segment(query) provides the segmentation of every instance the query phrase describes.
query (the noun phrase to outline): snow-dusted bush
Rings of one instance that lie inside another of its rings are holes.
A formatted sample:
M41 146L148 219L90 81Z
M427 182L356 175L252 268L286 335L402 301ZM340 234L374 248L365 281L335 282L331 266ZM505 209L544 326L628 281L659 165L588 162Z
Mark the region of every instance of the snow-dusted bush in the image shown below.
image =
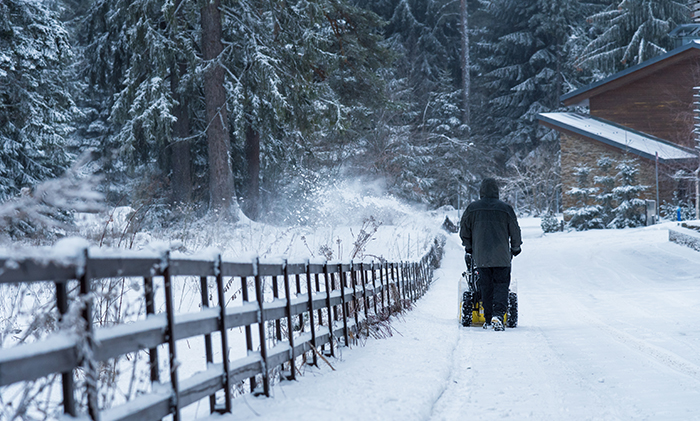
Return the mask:
M541 227L544 233L549 233L556 232L562 230L562 225L558 218L554 214L550 213L542 217L541 223Z
M681 210L681 220L683 221L696 219L696 212L695 203L688 201L681 201L677 198L677 194L675 191L673 203L669 203L665 201L659 206L660 216L663 219L675 221L677 220L677 213L679 206Z

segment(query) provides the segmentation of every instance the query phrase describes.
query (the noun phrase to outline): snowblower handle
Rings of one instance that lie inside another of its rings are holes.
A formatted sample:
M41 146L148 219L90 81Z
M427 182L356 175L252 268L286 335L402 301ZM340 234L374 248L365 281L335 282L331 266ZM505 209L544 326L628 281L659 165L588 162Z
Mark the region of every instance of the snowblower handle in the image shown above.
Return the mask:
M471 274L472 268L472 263L473 265L472 256L470 253L466 253L465 256L465 261L467 268L468 272L470 272Z

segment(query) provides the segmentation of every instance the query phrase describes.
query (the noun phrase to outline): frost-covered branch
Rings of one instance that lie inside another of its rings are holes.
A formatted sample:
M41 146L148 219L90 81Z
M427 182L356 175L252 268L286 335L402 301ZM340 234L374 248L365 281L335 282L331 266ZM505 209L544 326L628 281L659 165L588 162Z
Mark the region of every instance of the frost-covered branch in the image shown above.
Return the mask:
M26 188L22 189L21 195L0 204L0 228L4 234L12 239L28 238L39 239L54 239L57 234L70 228L73 212L97 212L103 209L103 195L96 190L99 178L85 169L90 159L90 153L84 155L61 177L49 180L37 185L33 190Z

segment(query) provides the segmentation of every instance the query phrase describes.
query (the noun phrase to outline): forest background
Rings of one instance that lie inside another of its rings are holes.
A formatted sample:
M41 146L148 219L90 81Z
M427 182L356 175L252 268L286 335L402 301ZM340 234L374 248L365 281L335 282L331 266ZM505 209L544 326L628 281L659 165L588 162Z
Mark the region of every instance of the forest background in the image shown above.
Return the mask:
M671 29L691 20L687 1L655 0L47 0L0 0L0 203L20 202L38 194L36 185L69 172L73 199L95 199L85 188L93 184L111 206L131 206L144 223L166 226L184 218L215 213L234 220L242 216L269 224L303 224L309 222L303 210L311 197L339 180L353 179L432 209L449 204L458 209L477 196L480 178L493 175L503 181L505 197L522 212L538 215L559 210L558 135L536 123L538 113L558 110L561 95L672 49ZM4 224L13 238L38 236L37 224L14 222ZM52 218L70 218L70 214L60 209L46 212ZM63 189L65 183L43 188L43 194Z

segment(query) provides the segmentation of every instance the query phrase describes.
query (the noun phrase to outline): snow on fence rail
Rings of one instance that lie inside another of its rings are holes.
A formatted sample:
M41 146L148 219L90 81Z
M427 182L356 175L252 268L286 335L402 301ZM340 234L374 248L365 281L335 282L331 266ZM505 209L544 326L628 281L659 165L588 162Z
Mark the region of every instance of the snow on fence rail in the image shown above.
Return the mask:
M208 398L211 412L231 412L232 386L244 380L251 390L269 396L271 382L281 378L296 379L298 359L315 363L325 355L335 356L337 346L349 344L353 336L371 327L372 322L403 309L425 293L442 256L442 243L436 239L430 251L418 262L329 263L262 263L258 261L244 263L223 261L219 255L210 260L173 259L168 252L156 257L90 257L86 248L80 261L70 263L32 258L0 260L0 284L46 283L55 287L55 302L61 319L75 313L80 327L69 333L59 331L40 341L0 350L0 388L61 373L62 413L72 416L84 414L95 420L156 420L172 414L174 420L180 419L181 408ZM98 363L143 350L149 354L151 388L146 393L113 408L98 408ZM108 278L141 278L146 316L136 321L105 328L97 327L93 313L92 292L96 281ZM176 341L204 336L207 368L185 379L179 379L180 369ZM199 277L201 292L201 311L176 314L172 286L184 277ZM234 328L245 329L246 357L229 360L229 332ZM226 304L225 290L235 278L240 280L242 299L237 305ZM167 351L167 370L159 366L158 347ZM221 347L221 362L214 364L214 345ZM81 399L76 399L77 378L82 378ZM224 390L223 408L217 403L216 392ZM159 313L154 309L156 300L164 303L165 310ZM210 297L220 304L212 307ZM163 288L153 288L157 280Z

